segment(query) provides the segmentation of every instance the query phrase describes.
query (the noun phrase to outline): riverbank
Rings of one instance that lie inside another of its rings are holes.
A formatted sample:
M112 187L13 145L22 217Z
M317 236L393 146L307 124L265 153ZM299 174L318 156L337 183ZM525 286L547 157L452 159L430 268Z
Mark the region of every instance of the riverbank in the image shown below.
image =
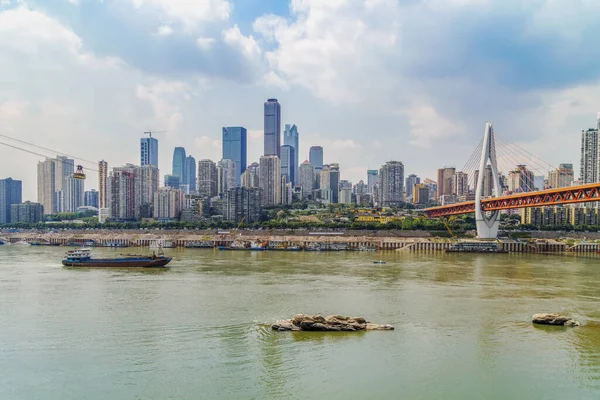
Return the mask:
M432 237L417 237L414 232L406 232L407 236L393 235L385 235L386 231L357 232L353 231L330 232L260 231L199 231L173 230L156 232L142 231L79 231L75 230L50 232L26 231L3 233L0 238L9 243L23 242L42 245L123 247L146 247L160 243L163 247L250 248L260 246L278 250L295 249L369 251L373 250L422 251L444 251L457 242L455 239ZM587 253L595 253L600 250L600 244L581 240L532 239L526 240L501 239L496 242L502 250L520 253L560 253L564 252ZM459 239L472 241L473 239Z

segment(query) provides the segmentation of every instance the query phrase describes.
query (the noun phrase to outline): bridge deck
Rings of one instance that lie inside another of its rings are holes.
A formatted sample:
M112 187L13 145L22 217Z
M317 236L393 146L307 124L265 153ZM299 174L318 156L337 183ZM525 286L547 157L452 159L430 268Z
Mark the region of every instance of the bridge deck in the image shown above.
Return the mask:
M600 201L600 183L593 183L584 185L576 186L532 192L526 192L512 195L486 199L482 200L482 207L484 211L489 211L548 206L568 204ZM428 208L424 210L426 215L432 218L471 213L475 212L475 201L469 201L455 204Z

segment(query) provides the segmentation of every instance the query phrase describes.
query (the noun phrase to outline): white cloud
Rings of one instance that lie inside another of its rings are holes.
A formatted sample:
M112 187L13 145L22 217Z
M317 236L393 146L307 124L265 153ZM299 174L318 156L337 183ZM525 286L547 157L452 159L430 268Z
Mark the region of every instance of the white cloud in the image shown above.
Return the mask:
M250 60L256 60L260 58L262 52L258 44L252 35L244 36L241 32L237 24L230 28L223 31L223 40L229 45L234 48L241 50L244 55Z
M10 119L18 118L23 116L26 114L26 110L28 106L28 102L16 100L10 100L0 103L0 121L5 122Z
M436 140L438 145L441 139L456 138L457 135L461 135L465 133L465 127L460 124L447 119L439 115L437 111L431 106L425 105L410 108L402 113L408 118L410 126L411 144L424 147L430 147Z
M188 29L196 28L201 23L205 21L220 20L227 20L232 10L232 5L226 0L129 0L138 8L148 7L165 14L166 17L171 18L181 23Z
M207 50L211 48L215 42L215 38L205 37L199 37L196 41L198 46L203 50Z
M158 28L157 35L162 36L169 36L173 33L173 29L168 25L163 25Z

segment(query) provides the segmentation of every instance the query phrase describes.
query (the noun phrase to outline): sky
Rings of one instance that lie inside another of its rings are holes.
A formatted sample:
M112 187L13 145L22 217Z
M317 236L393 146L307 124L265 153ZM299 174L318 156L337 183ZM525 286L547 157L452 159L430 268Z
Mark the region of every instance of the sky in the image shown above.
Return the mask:
M249 133L248 162L257 161L263 150L263 102L268 98L278 98L282 108L282 123L296 124L300 133L300 160L307 159L310 145L323 145L325 163L339 162L343 180L366 180L366 171L390 160L403 161L406 173L436 179L436 170L448 164L462 169L482 137L487 120L493 122L496 133L553 165L572 162L578 172L581 130L595 126L600 104L600 35L596 34L600 1L587 0L301 0L0 0L0 133L88 160L107 160L109 167L139 162L139 140L147 130L164 131L154 135L159 139L159 166L162 175L170 173L174 146L182 146L197 159L221 159L221 127L245 126ZM36 200L36 163L43 158L0 145L0 176L23 180L23 200ZM81 162L88 170L86 189L97 187L94 166ZM0 137L1 142L21 145Z

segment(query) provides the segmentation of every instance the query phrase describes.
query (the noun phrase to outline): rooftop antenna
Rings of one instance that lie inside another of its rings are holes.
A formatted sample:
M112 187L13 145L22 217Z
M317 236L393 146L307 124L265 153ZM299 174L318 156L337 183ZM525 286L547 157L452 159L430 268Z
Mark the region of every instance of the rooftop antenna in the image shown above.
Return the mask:
M152 134L161 133L167 132L164 130L155 131L151 130L149 130L144 132L144 135L149 135L150 138L152 138Z

